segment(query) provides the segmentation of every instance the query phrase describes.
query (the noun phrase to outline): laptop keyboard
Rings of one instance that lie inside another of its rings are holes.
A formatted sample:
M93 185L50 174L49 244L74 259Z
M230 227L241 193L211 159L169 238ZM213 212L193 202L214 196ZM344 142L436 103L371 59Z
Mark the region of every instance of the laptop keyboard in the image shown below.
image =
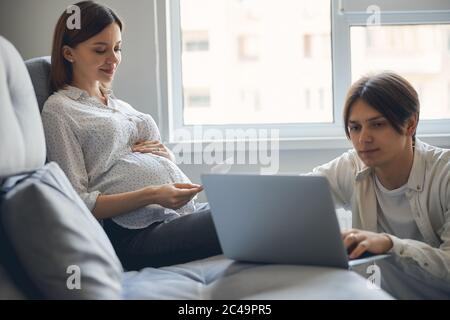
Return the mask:
M353 259L351 259L349 255L348 254L348 259L350 260L354 260L359 259L367 258L378 255L367 251L365 252L358 257Z

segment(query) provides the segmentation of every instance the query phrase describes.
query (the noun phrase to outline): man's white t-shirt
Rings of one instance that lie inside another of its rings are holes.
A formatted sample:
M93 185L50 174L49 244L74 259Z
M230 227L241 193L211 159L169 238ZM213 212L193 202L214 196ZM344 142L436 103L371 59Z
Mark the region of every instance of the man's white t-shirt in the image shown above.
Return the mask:
M422 236L413 217L409 202L406 196L407 185L406 184L397 189L391 190L386 189L375 175L375 189L378 205L378 222L380 231L397 236L398 238L407 239L412 239L420 241L424 241Z
M391 190L386 189L375 175L375 189L378 205L378 231L394 235L403 239L412 239L425 242L412 215L412 211L408 200L406 196L407 184L397 189ZM431 297L442 298L446 298L446 293L442 292L434 285L415 278L405 273L391 261L382 261L377 263L379 265L381 273L381 286L395 297L402 297L402 299L421 299Z

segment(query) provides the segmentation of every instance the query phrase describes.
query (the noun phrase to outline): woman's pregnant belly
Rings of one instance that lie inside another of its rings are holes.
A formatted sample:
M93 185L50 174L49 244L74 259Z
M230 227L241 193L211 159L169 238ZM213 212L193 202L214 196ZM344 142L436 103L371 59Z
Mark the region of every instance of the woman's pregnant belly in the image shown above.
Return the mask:
M93 185L93 189L98 190L104 194L116 194L138 190L150 186L156 186L171 183L192 183L189 179L175 163L163 157L147 153L135 153L126 154L122 157L106 172L97 179L97 183ZM192 200L184 206L176 210L164 210L159 206L151 205L124 215L114 218L114 221L125 227L131 228L144 227L152 222L157 221L171 214L176 214L180 215L192 213L195 209L195 205L194 200Z

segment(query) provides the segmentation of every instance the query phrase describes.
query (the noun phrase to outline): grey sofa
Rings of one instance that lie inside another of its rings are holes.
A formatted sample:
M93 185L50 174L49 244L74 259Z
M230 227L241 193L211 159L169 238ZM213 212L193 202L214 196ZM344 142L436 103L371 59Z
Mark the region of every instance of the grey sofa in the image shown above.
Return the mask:
M354 272L339 269L305 266L249 264L235 262L221 256L163 268L146 268L138 272L124 271L104 231L74 191L64 174L56 163L45 163L45 141L39 110L49 95L48 78L50 67L49 58L38 58L26 62L26 66L12 44L0 36L0 175L2 196L0 206L0 299L240 299L392 299L385 291L369 289L366 280Z

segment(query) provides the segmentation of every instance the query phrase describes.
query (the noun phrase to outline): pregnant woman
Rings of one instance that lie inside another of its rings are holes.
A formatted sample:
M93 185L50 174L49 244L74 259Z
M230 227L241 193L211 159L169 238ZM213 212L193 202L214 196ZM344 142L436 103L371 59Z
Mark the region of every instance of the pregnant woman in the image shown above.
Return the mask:
M113 78L121 61L122 33L122 23L118 16L109 8L91 1L84 1L76 4L80 9L81 28L70 29L67 22L72 16L65 12L60 17L54 32L52 53L51 84L53 93L45 103L42 116L46 136L48 160L57 162L65 172L75 189L96 218L103 221L104 227L126 269L138 269L148 266L156 267L178 263L220 254L221 250L207 204L200 204L195 201L195 195L202 190L201 186L192 184L174 162L174 157L170 150L162 144L158 127L150 115L139 112L127 103L115 97L111 89Z

